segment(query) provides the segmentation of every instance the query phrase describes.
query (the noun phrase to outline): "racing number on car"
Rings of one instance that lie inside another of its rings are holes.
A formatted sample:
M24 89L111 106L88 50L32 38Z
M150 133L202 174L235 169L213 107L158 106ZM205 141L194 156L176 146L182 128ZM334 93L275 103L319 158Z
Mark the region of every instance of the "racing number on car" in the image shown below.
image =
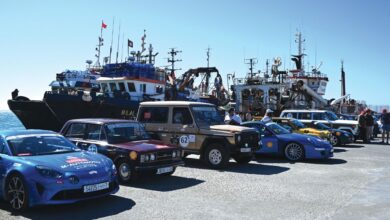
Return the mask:
M189 144L189 137L185 135L181 136L179 139L179 143L181 147L187 147Z
M89 152L97 153L98 149L97 151L97 146L93 144L89 146L88 149Z

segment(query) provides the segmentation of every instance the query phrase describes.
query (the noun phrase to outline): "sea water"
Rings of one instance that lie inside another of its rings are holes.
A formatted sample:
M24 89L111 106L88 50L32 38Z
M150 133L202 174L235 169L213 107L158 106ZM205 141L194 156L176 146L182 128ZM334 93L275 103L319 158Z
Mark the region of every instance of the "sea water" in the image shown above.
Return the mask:
M25 128L18 118L15 115L15 114L10 111L4 110L0 110L0 130L12 130L25 129Z

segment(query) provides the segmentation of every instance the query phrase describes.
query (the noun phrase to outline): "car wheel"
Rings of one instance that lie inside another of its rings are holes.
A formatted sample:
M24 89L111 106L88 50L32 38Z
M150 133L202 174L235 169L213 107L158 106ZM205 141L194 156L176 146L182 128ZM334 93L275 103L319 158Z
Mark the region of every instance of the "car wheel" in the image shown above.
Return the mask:
M116 163L116 167L118 172L119 181L122 183L127 183L134 179L134 175L133 170L127 160L122 160L124 159L120 160Z
M284 150L285 157L289 160L292 161L299 161L303 159L304 157L304 150L302 146L296 143L291 143L287 144Z
M221 145L219 144L211 144L206 148L204 157L203 158L208 165L213 168L217 168L218 169L226 167L230 158L230 155L228 150Z
M340 140L339 139L336 135L332 134L329 139L329 141L332 146L336 146L340 144Z
M14 174L8 178L6 182L6 196L7 200L11 206L11 208L15 211L22 211L28 208L29 206L29 200L28 189L22 176L18 174Z
M236 155L232 157L234 158L234 159L237 163L241 164L245 164L249 163L252 159L252 155L250 156L246 156Z

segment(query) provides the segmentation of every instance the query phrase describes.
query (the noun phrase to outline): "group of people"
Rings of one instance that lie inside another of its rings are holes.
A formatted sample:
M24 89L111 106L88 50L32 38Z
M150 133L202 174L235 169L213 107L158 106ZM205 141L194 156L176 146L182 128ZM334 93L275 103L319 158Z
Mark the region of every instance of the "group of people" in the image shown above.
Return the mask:
M364 143L369 143L374 137L374 133L375 117L373 116L373 112L369 109L365 109L367 110L362 111L358 117L359 134ZM382 126L382 143L386 142L385 141L385 136L387 136L386 141L387 145L389 143L390 121L390 112L389 114L385 108L379 118Z
M229 109L228 113L225 117L225 122L226 124L235 125L239 125L244 122L249 121L254 121L254 119L251 113L249 112L244 114L243 112L239 112L237 115L234 108L230 108L232 109ZM264 123L272 122L271 115L274 112L270 109L267 109L265 114L262 120Z

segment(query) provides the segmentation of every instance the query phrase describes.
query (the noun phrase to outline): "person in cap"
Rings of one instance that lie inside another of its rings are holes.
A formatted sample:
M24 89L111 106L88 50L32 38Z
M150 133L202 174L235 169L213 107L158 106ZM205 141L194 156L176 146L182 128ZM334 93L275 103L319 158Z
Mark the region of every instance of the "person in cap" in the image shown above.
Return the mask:
M273 111L271 109L267 109L265 114L262 120L260 120L266 124L270 122L272 122L272 118L271 118Z

